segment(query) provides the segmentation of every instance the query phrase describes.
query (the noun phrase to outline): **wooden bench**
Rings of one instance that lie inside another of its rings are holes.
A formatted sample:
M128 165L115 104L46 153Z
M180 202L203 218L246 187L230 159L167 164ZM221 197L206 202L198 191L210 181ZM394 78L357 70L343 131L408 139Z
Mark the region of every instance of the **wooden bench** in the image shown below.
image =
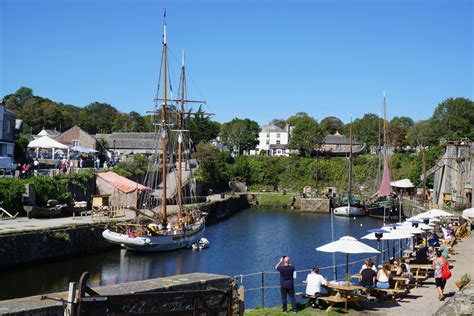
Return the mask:
M407 293L406 289L394 289L388 288L390 289L373 288L373 290L375 290L379 292L382 292L390 296L392 296L392 298L395 302L397 294L398 295L401 294L405 295Z

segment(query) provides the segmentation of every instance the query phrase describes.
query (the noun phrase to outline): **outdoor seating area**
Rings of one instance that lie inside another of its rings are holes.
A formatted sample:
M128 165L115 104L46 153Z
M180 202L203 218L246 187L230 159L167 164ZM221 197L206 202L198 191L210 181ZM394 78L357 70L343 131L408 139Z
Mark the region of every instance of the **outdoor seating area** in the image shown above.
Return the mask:
M422 287L432 287L434 295L439 282L435 277L444 280L445 275L441 276L437 266L437 262L443 262L450 269L455 269L455 261L452 256L459 255L455 250L457 244L461 242L463 238L456 238L456 232L471 225L471 221L464 223L462 218L440 210L432 210L408 219L407 222L388 225L379 229L369 230L370 234L361 238L378 240L379 248L381 240L387 240L387 250L390 255L388 240L397 240L400 248L397 259L394 244L392 255L380 260L380 252L359 242L354 238L346 236L340 240L318 248L318 251L334 252L351 253L377 253L377 257L366 260L359 273L348 275L348 256L346 260L346 281L331 281L322 286L326 291L313 297L306 293L303 297L316 300L318 308L325 308L329 311L339 304L346 312L350 306L360 309L376 309L382 303L390 301L395 302L412 297L416 300L416 296L409 295L413 290ZM387 286L378 286L384 274L387 276ZM345 247L335 247L335 243L343 241L346 243ZM463 237L467 238L471 234L464 231ZM404 238L406 250L401 249ZM378 270L374 268L376 261L381 263L377 265ZM440 301L444 300L444 295L439 297ZM367 285L367 275L371 277ZM418 226L425 228L419 230ZM433 249L428 251L428 246ZM450 246L445 246L449 242Z

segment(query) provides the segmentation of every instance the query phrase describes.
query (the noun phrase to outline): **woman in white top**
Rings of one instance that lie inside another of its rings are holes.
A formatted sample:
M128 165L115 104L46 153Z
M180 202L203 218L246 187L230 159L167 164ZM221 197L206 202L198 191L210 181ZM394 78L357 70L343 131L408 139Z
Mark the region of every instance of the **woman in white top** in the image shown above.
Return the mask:
M378 271L377 276L377 282L376 287L379 288L386 289L390 288L389 279L389 278L391 274L390 266L388 264L384 264L382 269Z
M316 299L319 295L321 291L321 285L327 285L327 282L324 277L319 274L319 269L317 268L313 268L309 274L307 275L306 284L307 282L306 291L306 295L310 296L310 302L312 306L312 307L316 307Z
M372 261L372 270L376 272L377 272L377 267L376 269L375 265L371 259L367 259L369 260L365 260L364 263L361 268L359 272L359 274L361 274L363 270L367 268L369 265L369 261Z

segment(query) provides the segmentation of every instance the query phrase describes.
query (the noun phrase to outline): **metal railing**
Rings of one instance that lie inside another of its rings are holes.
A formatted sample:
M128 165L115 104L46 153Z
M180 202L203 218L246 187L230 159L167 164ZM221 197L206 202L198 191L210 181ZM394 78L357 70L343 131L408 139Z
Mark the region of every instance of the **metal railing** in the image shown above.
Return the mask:
M248 274L242 274L234 276L243 292L251 292L260 291L260 303L262 307L265 307L265 297L266 299L265 291L278 289L280 288L279 279L277 278L273 278L274 283L268 284L268 280L272 280L271 276L279 275L279 271L261 271ZM382 249L380 254L382 262L386 261L390 258L397 258L401 257L403 253L401 251L399 242L395 241L392 247L383 249ZM344 278L345 276L345 271L346 263L341 264L326 266L319 268L321 274L328 276L332 274L334 280L339 281L346 280L337 277L338 275L337 271L343 266L344 272ZM350 272L356 265L362 266L363 261L370 259L374 260L374 262L378 262L379 256L371 256L359 260L348 262ZM300 270L295 270L297 276L300 273L309 273L312 269L304 269ZM295 288L300 288L307 285L302 282L300 283L295 283ZM390 248L394 250L391 254ZM253 278L253 283L249 280Z

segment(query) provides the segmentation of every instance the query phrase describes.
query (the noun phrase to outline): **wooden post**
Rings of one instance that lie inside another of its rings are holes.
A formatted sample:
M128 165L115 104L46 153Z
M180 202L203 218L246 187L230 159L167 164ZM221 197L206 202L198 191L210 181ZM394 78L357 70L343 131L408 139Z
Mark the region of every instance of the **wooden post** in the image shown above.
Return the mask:
M262 308L264 308L265 299L264 296L264 273L262 270L261 275L261 298Z
M244 292L245 290L243 285L242 285L238 288L239 304L239 315L242 316L244 315L245 307L244 302L245 296Z
M75 314L74 311L74 301L76 297L76 283L74 282L70 282L69 285L69 289L67 299L66 309L64 311L64 316L72 316Z

